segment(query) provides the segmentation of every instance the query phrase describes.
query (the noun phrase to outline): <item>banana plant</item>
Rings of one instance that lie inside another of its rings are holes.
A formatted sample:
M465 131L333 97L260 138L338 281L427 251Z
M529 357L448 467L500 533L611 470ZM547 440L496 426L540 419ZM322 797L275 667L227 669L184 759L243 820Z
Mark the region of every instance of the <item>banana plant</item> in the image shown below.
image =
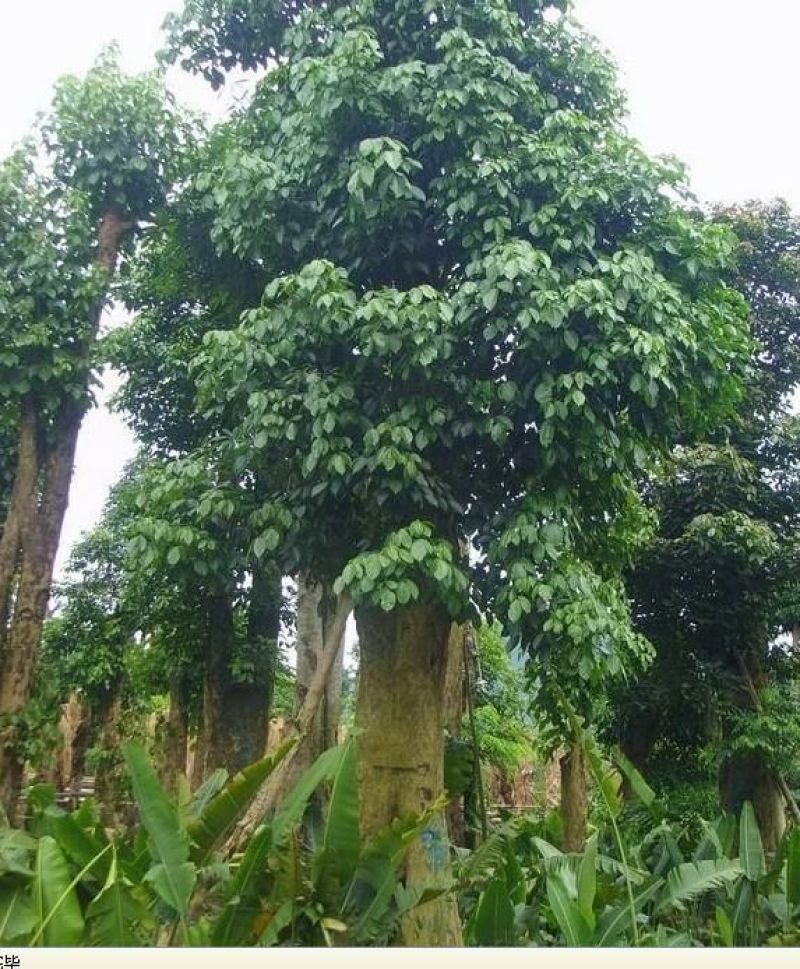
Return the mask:
M351 742L324 752L298 782L274 817L260 826L239 858L224 859L218 851L266 778L292 745L288 745L229 779L217 773L191 797L180 793L176 803L167 796L144 749L130 744L124 750L140 824L133 832L107 832L100 824L90 803L69 815L50 803L37 813L36 834L0 827L0 944L70 946L87 944L104 946L169 945L362 945L388 941L405 914L434 895L410 890L403 884L403 863L408 850L443 804L434 804L425 814L399 820L364 843L360 838L354 746ZM329 794L321 821L310 823L308 807L321 786Z
M214 851L247 807L261 784L288 750L288 745L242 771L199 806L188 821L166 795L144 750L135 744L124 749L141 825L135 832L108 832L101 826L92 805L88 802L70 814L44 801L35 815L35 833L0 827L0 944L70 946L84 944L118 946L149 944L165 937L160 932L166 926L173 941L179 926L188 939L188 917L196 886Z
M232 881L225 909L210 929L209 942L216 945L374 945L388 942L405 914L434 896L430 893L410 891L403 883L402 866L408 850L443 804L438 803L419 816L400 819L365 842L360 839L355 752L352 742L325 752L300 781L272 822L260 827L242 857ZM330 793L320 821L300 826L310 798L322 781L327 782Z

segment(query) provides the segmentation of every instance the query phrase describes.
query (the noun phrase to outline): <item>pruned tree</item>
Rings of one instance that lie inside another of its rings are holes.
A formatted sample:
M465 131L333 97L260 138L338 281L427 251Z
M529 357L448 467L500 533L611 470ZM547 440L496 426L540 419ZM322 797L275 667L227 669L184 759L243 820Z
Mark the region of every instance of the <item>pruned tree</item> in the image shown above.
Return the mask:
M605 535L635 472L687 424L708 426L728 414L740 391L736 374L747 347L742 300L720 278L733 246L726 230L696 223L674 198L684 192L683 171L673 161L649 159L619 125L621 103L612 68L589 39L551 3L394 2L268 5L262 11L281 20L270 34L253 8L223 3L189 4L177 44L188 64L202 70L268 64L250 104L231 124L229 156L204 178L218 250L258 262L269 279L261 303L244 312L238 327L209 335L194 366L202 412L225 428L214 449L219 463L258 477L264 504L260 548L275 551L287 572L302 571L353 599L361 647L357 723L362 831L368 835L401 814L429 807L441 792L450 623L468 616L470 598L502 588L496 609L535 653L557 588L565 609L582 612L579 636L565 614L566 636L586 648L596 620L606 636L641 654ZM406 918L403 939L416 944L454 943L461 937L452 899L441 895ZM447 838L440 818L410 852L406 875L413 886L437 888L447 879ZM468 536L480 554L472 569L458 549Z
M0 378L5 433L12 429L7 455L16 461L0 542L0 641L2 645L0 779L2 801L13 815L21 778L21 762L15 751L15 724L30 692L52 580L53 567L67 502L78 433L90 400L90 389L101 317L119 261L138 226L164 202L187 129L166 95L158 75L127 77L119 71L114 50L107 51L83 80L65 77L57 86L51 109L34 136L4 162L0 179L0 203L3 209L0 251L0 341L3 347Z

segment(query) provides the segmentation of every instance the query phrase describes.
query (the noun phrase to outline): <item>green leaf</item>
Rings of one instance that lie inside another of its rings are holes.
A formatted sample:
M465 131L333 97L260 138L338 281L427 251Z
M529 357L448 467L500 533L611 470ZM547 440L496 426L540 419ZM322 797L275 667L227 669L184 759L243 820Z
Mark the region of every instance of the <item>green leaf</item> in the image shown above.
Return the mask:
M668 873L664 894L657 907L658 912L670 907L682 909L687 901L691 901L707 892L735 882L742 876L743 870L738 860L722 858L705 860L697 862L686 862L675 867Z
M786 894L789 905L794 906L800 904L800 828L792 827L786 836L786 852L787 858L786 881Z
M25 896L25 891L22 886L5 886L0 886L0 943L10 944L17 943L23 944L25 940L35 928L37 920L34 912Z
M258 938L257 943L258 947L269 947L277 944L281 932L290 925L295 916L296 902L293 898L287 900L276 910L270 914L266 927Z
M335 896L336 891L347 885L354 873L360 852L358 789L357 787L355 745L351 739L344 745L345 752L333 777L330 800L327 809L321 849L315 861L315 881L325 895L331 893Z
M271 755L246 767L234 776L216 796L205 807L199 817L189 824L187 830L192 843L190 854L191 860L198 866L204 865L214 851L226 838L237 821L247 809L265 781L295 744L296 740L290 740L283 744Z
M755 893L754 884L747 879L742 879L737 887L731 915L735 941L739 937L749 923L750 914Z
M75 883L71 878L67 862L56 841L50 835L40 838L35 865L35 877L30 890L36 922L36 932L31 941L31 945L39 943L49 947L62 947L77 946L83 937L84 923Z
M348 750L348 745L342 745L325 750L302 776L284 800L271 825L275 844L279 845L288 834L302 819L312 795L323 782L329 782L335 777Z
M149 914L144 904L132 895L129 884L125 881L118 869L116 855L113 855L107 878L102 891L92 899L86 911L86 917L89 928L90 941L94 945L108 947L133 947L141 945L141 941L133 927L145 921Z
M25 832L10 828L0 829L0 876L10 874L25 877L33 877L33 871L30 866L32 853L37 849L37 840Z
M253 932L255 921L263 907L258 895L258 877L263 871L270 853L274 847L272 826L266 825L258 829L251 838L228 890L228 899L224 908L211 931L211 943L216 946L234 946L243 945Z
M415 539L411 545L411 554L415 561L422 561L427 556L431 549L431 546L429 542L423 539Z
M613 758L615 763L627 779L633 791L645 807L651 807L656 799L656 794L633 764L618 747L613 749Z
M719 933L725 947L732 947L734 944L734 938L733 927L729 917L723 908L718 905L715 909L715 917Z
M623 932L631 928L632 919L630 900L625 900L613 908L605 911L599 920L593 944L599 947L614 945ZM633 912L638 912L660 892L664 883L663 879L656 877L632 888L633 902Z
M400 874L400 868L410 847L424 829L443 808L443 802L437 801L421 815L398 819L372 837L362 851L354 877L341 911L346 915L355 909L350 940L355 943L375 942L376 938L387 936L392 920L390 906L396 895Z
M56 839L60 847L73 862L86 869L87 877L104 880L107 876L112 860L108 853L102 853L108 843L89 833L76 822L74 815L63 814L48 819L49 831Z
M755 882L766 873L766 861L761 837L753 807L750 801L746 801L742 808L739 821L739 854L741 865L748 880Z
M596 890L596 866L598 833L596 832L587 840L578 874L578 905L580 913L591 929L594 929L595 917L593 909Z
M553 913L569 946L585 946L591 944L592 930L582 915L577 905L569 895L562 872L558 871L547 875L546 882L548 899Z
M514 908L509 897L505 879L500 877L495 877L481 894L469 923L469 932L477 945L486 946L510 946L514 944Z
M156 863L145 876L145 880L151 883L158 896L183 918L187 913L189 900L197 878L195 866L189 860L189 838L187 832L181 827L176 809L169 801L143 748L136 744L128 744L123 749L123 754L130 773L134 797L138 808L141 822L149 835L151 856Z

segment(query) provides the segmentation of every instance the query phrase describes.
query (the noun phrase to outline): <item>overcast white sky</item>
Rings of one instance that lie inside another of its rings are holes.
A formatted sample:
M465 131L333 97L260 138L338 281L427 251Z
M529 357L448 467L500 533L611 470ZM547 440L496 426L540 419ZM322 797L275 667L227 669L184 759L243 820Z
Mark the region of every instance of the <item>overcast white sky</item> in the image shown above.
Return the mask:
M783 195L800 211L800 129L797 108L798 84L797 45L800 34L800 3L793 0L638 0L576 0L575 11L615 57L630 101L630 129L650 151L676 154L689 164L696 193L707 201L731 201ZM178 0L27 0L0 15L0 153L25 133L37 111L46 109L52 84L60 74L86 71L102 45L117 39L128 70L148 68L160 41L160 26L166 13L182 5ZM95 523L108 489L135 448L122 422L100 409L87 416L81 436L69 510L62 540L61 563L80 532ZM186 103L218 114L221 100L200 83L173 72L170 86Z

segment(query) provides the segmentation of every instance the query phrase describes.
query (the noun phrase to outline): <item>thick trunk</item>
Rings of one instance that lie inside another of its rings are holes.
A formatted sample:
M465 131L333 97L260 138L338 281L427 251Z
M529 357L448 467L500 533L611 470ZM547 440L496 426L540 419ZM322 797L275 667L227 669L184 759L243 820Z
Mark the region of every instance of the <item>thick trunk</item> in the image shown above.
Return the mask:
M197 730L187 743L187 771L189 776L191 789L195 790L203 783L205 759L204 742L205 737L201 715Z
M248 657L253 665L246 681L238 681L232 675L229 654L222 671L221 720L228 739L226 757L223 765L231 775L263 757L265 753L275 667L280 618L280 580L259 569L254 576L248 620L247 639Z
M232 775L264 756L272 686L274 680L276 644L279 626L280 584L274 577L260 573L255 576L248 626L248 637L252 668L249 681L239 681L233 676L232 668L235 634L232 609L228 597L222 594L213 596L210 602L208 632L205 656L202 739L198 745L202 775L206 777L220 766Z
M188 733L182 690L178 687L173 687L170 692L170 699L167 717L162 726L161 746L161 778L164 786L171 794L177 790L177 778L187 770L187 755Z
M296 686L295 715L300 709L322 659L324 647L324 634L322 608L323 600L322 585L311 582L304 576L299 577L297 590L296 637ZM290 789L295 779L314 762L324 748L325 711L328 683L323 698L321 715L316 717L310 726L301 750L293 760L292 771L288 773L284 781L286 790Z
M465 702L464 675L465 644L467 629L467 625L453 624L450 631L450 641L448 649L448 664L445 673L445 684L444 688L445 708L443 712L445 729L450 737L456 738L460 735ZM446 817L450 841L460 846L467 846L468 838L465 809L465 801L466 793L451 797L446 810ZM480 763L475 763L475 770L480 771Z
M29 697L52 583L53 569L68 499L78 435L86 406L83 401L68 399L46 436L34 403L27 398L23 405L18 452L19 498L14 520L6 521L0 565L0 615L9 617L9 625L2 646L2 681L0 685L0 716L14 716L22 710ZM24 766L19 760L16 731L7 727L0 735L0 796L9 815L15 813ZM106 212L100 223L95 263L110 279L114 272L123 235L131 227L119 210ZM104 297L99 299L92 312L89 338L78 349L78 357L86 363L88 380L90 358L104 304ZM10 592L18 561L18 578L12 604ZM35 454L42 449L45 458L31 463L31 448ZM42 444L47 435L52 439L48 447ZM18 490L16 479L12 494Z
M100 729L97 743L101 753L95 773L95 796L99 805L103 822L107 827L115 827L120 823L121 809L121 777L123 770L120 757L122 708L119 695L113 695L108 698L100 714Z
M0 660L3 657L8 625L11 619L12 593L21 548L25 545L35 520L36 504L36 493L39 471L35 406L31 398L26 397L22 403L15 475L7 512L0 540Z
M377 609L360 609L356 615L361 657L356 717L361 832L365 840L398 818L421 813L443 794L444 732L451 699L445 695L449 684L452 689L450 650L453 646L449 619L435 606L421 605L386 613ZM449 878L449 844L443 811L433 818L407 855L405 877L411 889L444 888ZM449 892L409 912L401 926L402 942L412 946L461 945L462 938L455 897Z
M566 852L582 852L585 843L587 830L588 805L586 767L584 751L580 745L575 744L560 758L561 786L561 809L563 825L563 847Z
M246 727L249 739L247 743L254 761L264 756L268 735L270 714L272 706L280 629L280 615L282 599L281 575L276 571L265 567L258 567L254 570L248 618L247 641L253 657L254 671L252 681L248 686L246 707L248 711Z
M323 702L322 750L324 750L337 745L340 741L341 698L344 669L344 635L342 635L338 643L332 644L336 654L327 685ZM324 648L329 648L326 640Z
M343 661L344 629L332 630L337 610L332 609L321 585L301 576L298 582L296 627L297 631L297 642L295 718L303 707L317 673L327 658L331 661L327 664L328 672L318 712L310 723L291 763L281 773L281 790L275 793L278 801L290 791L303 772L310 767L323 751L336 743L338 728ZM331 658L326 655L331 648L336 654Z
M291 789L293 779L299 775L295 763L306 764L310 763L307 750L308 746L317 742L318 734L315 725L322 712L327 686L339 654L340 649L323 649L320 661L315 670L297 713L287 725L286 741L294 739L296 743L263 785L244 817L237 826L226 847L228 853L241 849L251 834L264 818L272 815L285 793ZM324 638L331 643L342 643L347 619L352 607L348 596L338 596L329 622L325 624Z
M625 756L639 771L644 772L647 759L652 749L653 739L643 728L643 724L631 721L627 723L620 741L620 749ZM631 801L636 798L630 782L627 777L623 775L621 787L622 796L627 801Z
M212 595L209 603L207 634L205 647L202 714L202 739L198 744L197 756L201 757L200 770L203 781L218 768L224 768L230 771L234 762L238 763L237 738L226 720L227 705L226 698L229 687L229 668L234 640L234 628L232 608L226 594Z
M721 806L724 810L738 814L744 802L749 800L753 806L765 849L770 852L775 850L784 832L786 825L784 805L796 810L796 805L781 775L765 763L763 757L755 751L729 757L721 763L718 777ZM760 689L767 684L758 650L753 650L748 655L738 652L736 657L742 679L742 689L737 701L742 708L757 711L761 709Z
M63 706L58 728L61 739L61 747L58 758L56 774L56 784L61 791L68 792L75 806L85 770L85 760L91 734L89 709L78 694L73 693Z
M757 754L746 754L727 759L721 764L719 775L719 786L721 805L725 811L738 814L746 800L752 802L765 850L771 852L775 850L782 837L786 827L784 800L778 776L764 764Z

